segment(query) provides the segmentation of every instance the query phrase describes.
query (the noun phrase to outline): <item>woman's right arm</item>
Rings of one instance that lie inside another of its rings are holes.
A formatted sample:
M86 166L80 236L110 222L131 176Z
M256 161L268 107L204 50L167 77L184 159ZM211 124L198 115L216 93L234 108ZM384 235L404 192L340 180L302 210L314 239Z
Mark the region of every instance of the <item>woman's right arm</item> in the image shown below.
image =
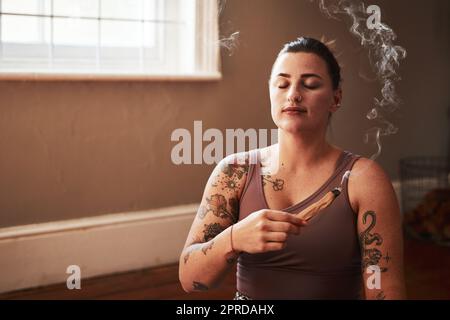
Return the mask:
M233 251L231 244L231 226L238 220L239 212L239 199L245 183L249 166L248 153L244 153L239 160L237 155L231 155L223 159L214 169L206 185L198 211L192 225L179 261L179 276L183 289L188 292L207 290L218 285L227 272L233 265L238 254Z
M283 211L264 209L251 213L244 219L236 223L239 216L239 202L247 176L249 166L248 153L245 153L243 158L236 155L232 155L222 160L213 171L206 186L199 209L192 225L185 245L180 257L179 266L179 276L183 289L188 292L197 291L204 291L217 286L234 264L239 252L258 253L280 250L285 247L288 234L298 234L302 226L306 225L305 221L295 215Z

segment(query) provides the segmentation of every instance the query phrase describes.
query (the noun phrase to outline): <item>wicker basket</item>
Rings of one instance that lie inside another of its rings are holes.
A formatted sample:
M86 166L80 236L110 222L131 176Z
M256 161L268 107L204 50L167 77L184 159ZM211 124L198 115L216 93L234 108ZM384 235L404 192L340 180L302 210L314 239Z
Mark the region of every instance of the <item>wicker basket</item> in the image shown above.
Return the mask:
M404 215L404 225L408 234L416 238L427 240L447 245L450 244L450 191L449 184L450 162L448 158L428 157L415 157L400 160L400 167L402 204Z

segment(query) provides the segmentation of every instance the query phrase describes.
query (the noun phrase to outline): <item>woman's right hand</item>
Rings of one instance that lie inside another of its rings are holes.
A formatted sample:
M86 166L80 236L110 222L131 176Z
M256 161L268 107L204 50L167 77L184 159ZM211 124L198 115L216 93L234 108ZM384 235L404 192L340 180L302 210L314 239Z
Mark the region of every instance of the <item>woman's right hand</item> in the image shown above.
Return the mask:
M250 253L258 253L281 250L286 246L286 241L289 233L299 235L301 227L307 225L307 222L293 214L277 210L263 209L252 213L244 219L233 225L232 236L234 251Z

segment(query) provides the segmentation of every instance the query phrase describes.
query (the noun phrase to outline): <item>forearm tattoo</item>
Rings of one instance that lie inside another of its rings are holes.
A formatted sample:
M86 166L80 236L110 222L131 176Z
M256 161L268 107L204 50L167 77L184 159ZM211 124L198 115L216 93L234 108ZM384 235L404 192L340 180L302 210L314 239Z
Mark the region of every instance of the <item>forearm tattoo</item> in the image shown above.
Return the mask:
M205 254L203 255L206 255L207 251L211 249L212 249L212 247L214 243L214 241L210 241L209 243L204 243L206 244L202 245L201 251Z
M184 256L184 261L185 265L187 263L192 252L201 250L205 256L207 253L207 251L212 249L214 242L215 241L209 241L211 242L203 243L197 243L193 244L187 248L186 252Z
M282 179L278 179L278 178L274 180L271 176L272 175L264 175L262 176L263 180L263 186L265 186L267 182L271 184L274 191L279 191L283 190L284 184L284 180Z
M205 224L205 229L203 230L204 238L204 242L207 242L213 239L219 234L226 229L223 226L218 223L212 223L210 224Z
M369 266L379 266L380 272L384 272L388 271L387 266L380 266L381 259L385 260L387 265L392 257L389 257L388 253L384 256L380 249L375 247L382 245L383 241L382 236L378 233L371 233L371 230L375 227L376 223L376 213L373 211L368 211L363 214L362 220L362 224L366 226L365 230L360 233L359 238L361 253L362 265L361 263L362 271L364 273ZM375 298L380 299L384 299L385 295L383 291L380 291ZM370 217L370 223L366 220Z

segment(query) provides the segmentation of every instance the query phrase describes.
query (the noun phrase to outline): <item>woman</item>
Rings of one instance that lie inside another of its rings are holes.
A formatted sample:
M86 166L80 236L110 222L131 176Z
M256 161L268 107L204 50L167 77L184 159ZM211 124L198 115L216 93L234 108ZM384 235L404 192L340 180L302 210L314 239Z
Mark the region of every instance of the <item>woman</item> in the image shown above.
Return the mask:
M278 143L268 147L226 157L215 168L207 183L199 209L180 258L179 277L185 291L207 290L216 287L237 260L237 299L404 299L403 262L401 220L396 198L389 178L376 163L342 150L326 142L326 132L331 115L339 110L342 97L340 68L330 49L318 40L302 37L284 46L274 63L269 83L272 118L278 128ZM342 180L342 193L332 204L307 222L295 215L341 184ZM347 170L352 170L349 179L341 180Z

